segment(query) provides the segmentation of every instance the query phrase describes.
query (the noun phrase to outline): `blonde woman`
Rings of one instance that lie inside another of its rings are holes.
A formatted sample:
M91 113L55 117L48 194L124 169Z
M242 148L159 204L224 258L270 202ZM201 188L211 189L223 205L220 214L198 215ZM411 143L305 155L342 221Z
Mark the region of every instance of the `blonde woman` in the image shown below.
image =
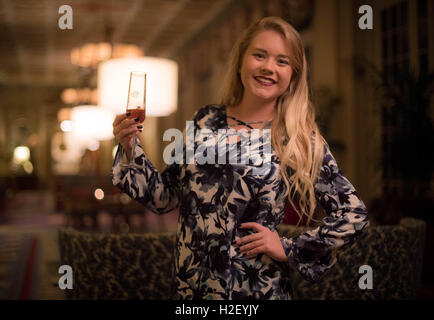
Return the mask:
M123 154L130 154L132 143L140 129L135 121L120 115L114 121L114 134L120 145L113 167L113 183L132 197L157 214L165 214L179 207L179 216L175 257L175 299L292 299L288 273L289 268L296 268L305 279L316 283L336 262L335 254L336 250L351 243L369 224L366 207L351 184L342 174L315 122L315 112L308 98L307 67L302 43L296 30L281 18L267 17L250 26L234 47L223 90L222 104L202 107L194 116L194 152L201 153L214 146L215 159L230 159L234 147L238 150L237 159L241 158L247 147L260 152L267 159L265 150L270 150L268 165L258 169L255 160L244 163L231 161L197 162L184 161L171 164L160 174L145 156L140 144L136 148L136 163L143 164L143 170L122 168ZM286 200L291 203L301 217L311 220L316 207L321 206L327 214L317 228L295 238L288 239L279 237L276 228L283 218ZM271 140L264 135L253 137L253 132L271 130ZM220 139L200 138L204 131L213 133ZM230 142L225 150L217 146L222 142ZM227 135L219 136L218 131L224 129Z

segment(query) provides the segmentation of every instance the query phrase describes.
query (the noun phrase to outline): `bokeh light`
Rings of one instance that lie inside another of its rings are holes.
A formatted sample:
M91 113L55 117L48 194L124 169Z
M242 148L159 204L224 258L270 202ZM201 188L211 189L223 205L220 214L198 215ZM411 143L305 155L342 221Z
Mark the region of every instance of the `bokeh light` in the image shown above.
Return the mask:
M104 198L104 193L102 189L99 188L95 190L94 194L96 199L101 200Z

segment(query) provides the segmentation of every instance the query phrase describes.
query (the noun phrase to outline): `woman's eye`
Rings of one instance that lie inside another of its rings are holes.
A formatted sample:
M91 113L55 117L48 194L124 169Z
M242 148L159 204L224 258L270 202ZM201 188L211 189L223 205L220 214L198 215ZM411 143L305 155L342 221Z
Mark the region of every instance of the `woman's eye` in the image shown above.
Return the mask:
M259 53L256 53L252 55L259 58L263 58L264 56L264 55Z
M281 64L289 65L289 62L286 60L278 60L278 63Z

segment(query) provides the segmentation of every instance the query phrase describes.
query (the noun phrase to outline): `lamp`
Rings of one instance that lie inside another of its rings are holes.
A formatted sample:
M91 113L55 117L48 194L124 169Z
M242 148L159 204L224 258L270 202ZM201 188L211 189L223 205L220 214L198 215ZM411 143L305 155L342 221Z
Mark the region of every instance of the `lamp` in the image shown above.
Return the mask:
M109 110L97 106L85 105L83 106L79 106L72 108L71 114L72 126L72 134L76 140L76 143L88 145L94 141L101 140L105 140L113 138L112 129L113 115Z
M13 161L17 163L21 163L26 161L30 159L30 151L28 147L26 146L19 146L14 149Z
M80 77L85 82L84 85L79 88L67 88L62 91L61 98L63 103L72 105L85 104L97 104L98 93L96 89L89 88L90 80L93 77L98 64L112 58L135 58L143 56L143 51L135 45L118 43L114 44L107 42L101 42L97 43L88 43L80 47L72 48L70 55L72 64L77 66Z
M129 75L131 71L139 71L146 72L147 76L146 104L146 112L147 116L166 116L176 111L177 107L178 67L176 62L168 59L152 57L142 57L140 58L133 58L113 59L100 63L98 67L98 100L101 107L110 109L115 114L125 113L127 100L129 80Z

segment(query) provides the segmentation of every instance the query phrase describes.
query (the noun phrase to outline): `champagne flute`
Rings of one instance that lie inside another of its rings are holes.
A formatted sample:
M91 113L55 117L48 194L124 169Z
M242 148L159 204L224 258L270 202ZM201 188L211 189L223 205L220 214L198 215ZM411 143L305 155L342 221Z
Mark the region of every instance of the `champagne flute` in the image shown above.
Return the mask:
M138 123L142 123L145 119L146 115L146 72L132 71L130 74L129 86L127 103L126 112L130 114L127 118L134 119L139 118ZM124 165L125 167L132 168L139 168L143 167L134 162L136 142L136 138L134 138L133 146L132 150L131 159L128 164Z

